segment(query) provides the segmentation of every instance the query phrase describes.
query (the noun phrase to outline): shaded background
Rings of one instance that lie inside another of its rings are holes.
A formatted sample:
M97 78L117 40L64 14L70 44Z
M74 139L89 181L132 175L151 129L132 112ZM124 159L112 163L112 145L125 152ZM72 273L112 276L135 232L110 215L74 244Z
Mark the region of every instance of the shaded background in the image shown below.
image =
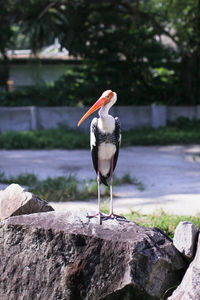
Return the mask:
M8 0L1 3L0 20L0 50L1 54L0 63L0 106L32 105L51 106L77 106L90 105L102 91L108 88L118 91L119 99L118 105L147 105L152 103L170 105L195 105L200 103L200 1L194 0L173 0L169 1L147 0L117 0L108 1L74 0L59 0L55 1L45 0ZM15 69L26 68L31 69L35 77L34 83L26 83L24 77L24 84L17 88L10 75L14 65ZM64 53L62 58L58 56L53 60L41 55L49 45L54 45L54 48L48 50L51 54L56 49ZM49 66L46 72L50 74L52 68L57 70L57 78L53 81L45 77L43 69L45 65ZM17 55L16 50L32 50L24 53L24 57ZM53 61L53 67L49 68Z

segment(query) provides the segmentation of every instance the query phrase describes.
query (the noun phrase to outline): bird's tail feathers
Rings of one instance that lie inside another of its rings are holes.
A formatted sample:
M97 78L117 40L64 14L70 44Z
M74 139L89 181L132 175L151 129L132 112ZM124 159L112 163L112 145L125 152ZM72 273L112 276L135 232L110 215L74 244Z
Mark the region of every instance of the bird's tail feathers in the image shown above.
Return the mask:
M109 177L106 177L100 174L100 179L101 183L102 183L106 186L108 186L107 179Z

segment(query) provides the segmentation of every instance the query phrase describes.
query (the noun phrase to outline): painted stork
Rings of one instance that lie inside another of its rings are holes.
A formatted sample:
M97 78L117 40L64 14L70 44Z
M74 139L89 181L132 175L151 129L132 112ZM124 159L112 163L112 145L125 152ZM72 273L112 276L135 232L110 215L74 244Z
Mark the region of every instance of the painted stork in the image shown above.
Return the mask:
M110 90L106 90L102 95L96 102L85 114L79 121L77 127L91 114L97 110L100 109L98 113L100 118L94 118L91 123L90 130L90 142L93 164L97 174L98 192L98 211L95 215L89 217L95 217L99 216L99 218L125 218L120 216L113 213L113 172L116 166L119 150L121 139L121 129L120 122L118 117L114 118L109 113L110 108L114 105L117 100L117 94ZM100 184L102 183L108 187L107 179L111 178L110 179L110 213L108 216L102 213L100 209Z

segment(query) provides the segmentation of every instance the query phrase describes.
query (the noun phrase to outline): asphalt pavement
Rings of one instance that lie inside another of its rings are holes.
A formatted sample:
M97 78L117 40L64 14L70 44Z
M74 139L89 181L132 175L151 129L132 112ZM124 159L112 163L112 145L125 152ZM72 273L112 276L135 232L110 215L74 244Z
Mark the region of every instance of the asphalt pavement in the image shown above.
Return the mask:
M138 180L143 189L138 189L137 185L126 185L113 187L115 196L114 203L115 212L127 212L131 210L143 213L150 213L161 208L168 213L190 215L194 215L200 212L200 145L174 146L129 147L120 149L118 163L115 172L116 176L120 177L127 173ZM22 173L33 173L37 175L39 179L44 179L48 177L66 176L70 174L74 174L80 179L86 179L97 178L92 165L90 150L75 150L71 151L65 150L0 150L0 173L3 172L7 176L15 176ZM62 203L51 203L56 210L75 210L79 209L96 210L97 204L97 199L92 199L88 201L78 201ZM0 184L0 190L6 186Z

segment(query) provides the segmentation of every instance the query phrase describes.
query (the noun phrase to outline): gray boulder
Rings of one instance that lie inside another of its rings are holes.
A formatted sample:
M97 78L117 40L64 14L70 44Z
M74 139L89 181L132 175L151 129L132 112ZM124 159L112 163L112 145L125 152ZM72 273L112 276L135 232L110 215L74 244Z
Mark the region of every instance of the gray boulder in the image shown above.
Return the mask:
M180 281L186 266L180 254L173 245L171 240L159 229L142 227L132 222L112 220L104 220L100 226L97 219L88 219L86 213L82 212L72 213L48 212L35 214L11 217L0 223L0 245L1 253L0 276L0 290L1 300L28 299L49 299L85 300L100 299L109 300L113 299L140 300L160 299L167 289Z
M181 283L178 287L174 292L171 297L167 298L170 300L196 300L200 299L200 237L199 235L196 254L194 259L187 270Z
M198 233L198 231L196 227L192 222L184 221L185 222L180 222L177 227L176 227L174 236L173 241L174 246L182 253L187 260L191 261L194 257L196 248Z
M12 216L42 212L52 211L54 210L46 201L42 200L38 197L32 193L28 192L18 184L11 184L4 190L0 191L0 219L2 220Z

